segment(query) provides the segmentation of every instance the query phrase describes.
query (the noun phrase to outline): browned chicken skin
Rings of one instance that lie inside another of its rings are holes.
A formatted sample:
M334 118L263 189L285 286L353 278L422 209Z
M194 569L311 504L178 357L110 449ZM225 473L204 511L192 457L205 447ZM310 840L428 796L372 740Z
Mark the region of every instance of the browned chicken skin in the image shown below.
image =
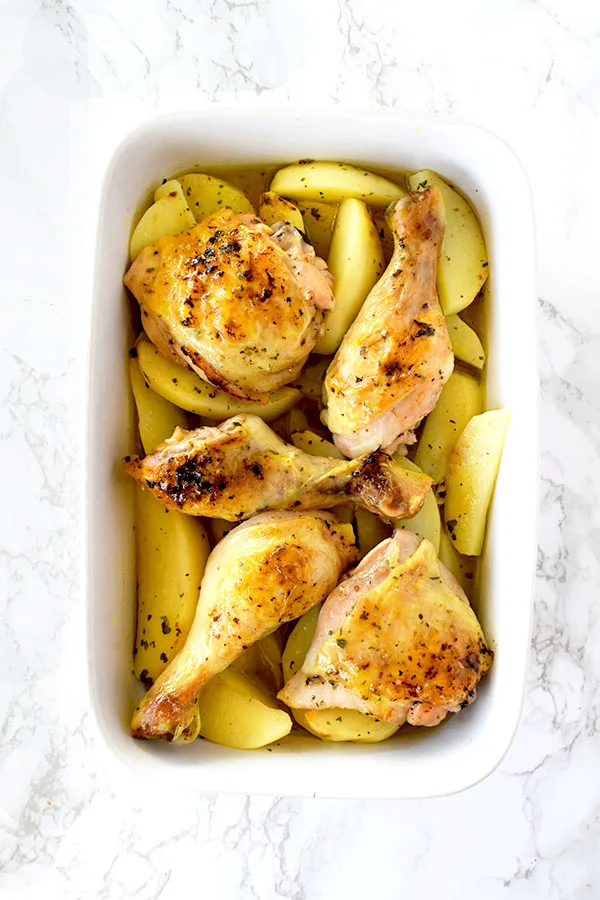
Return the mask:
M367 555L351 575L334 590L322 607L313 641L302 667L277 695L292 708L348 708L371 714L384 721L430 726L438 724L449 711L456 712L474 699L477 684L490 667L493 657L481 628L458 582L439 561L431 544L407 531L399 530Z
M228 666L250 645L274 631L281 624L301 616L326 596L357 557L352 525L338 523L334 517L321 512L307 513L277 512L259 515L232 530L211 553L202 582L199 601L192 627L183 648L173 659L138 705L133 718L132 733L138 738L166 737L186 741L196 738L199 725L196 702L199 693L209 680Z
M252 398L274 390L294 380L318 338L324 310L333 306L332 280L323 261L315 257L314 251L291 226L282 226L275 232L254 216L223 209L186 232L162 238L141 251L124 277L124 283L140 303L144 328L150 339L164 355L195 370L204 379L239 397Z
M443 231L440 209L441 197L436 187L403 196L388 213L388 220L394 235L395 248L390 264L367 298L359 314L344 338L327 372L325 383L326 408L322 418L333 434L336 445L346 456L358 456L379 448L385 449L414 440L412 430L436 404L440 391L453 370L453 355L444 316L440 306L436 288L436 272Z
M432 483L428 476L408 471L385 453L379 452L354 460L342 460L311 456L286 443L259 418L251 415L240 415L227 420L217 427L204 427L188 432L177 429L174 435L144 459L128 458L125 463L125 470L139 482L146 485L165 506L192 515L201 515L237 521L265 510L288 509L326 509L350 502L389 519L403 518L416 515Z

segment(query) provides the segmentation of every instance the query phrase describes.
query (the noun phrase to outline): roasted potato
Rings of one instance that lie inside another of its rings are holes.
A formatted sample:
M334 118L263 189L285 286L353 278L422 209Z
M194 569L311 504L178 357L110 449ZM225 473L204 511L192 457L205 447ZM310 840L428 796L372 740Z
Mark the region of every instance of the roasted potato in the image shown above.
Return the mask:
M134 674L148 687L181 648L192 624L198 600L200 586L210 549L204 525L200 519L165 509L145 488L136 485L137 624L134 657Z
M273 633L251 645L233 662L231 667L241 672L274 694L283 687L282 660L282 651L281 642L277 633Z
M506 434L510 419L510 410L498 409L474 416L469 422L458 439L450 457L446 482L445 520L447 529L458 552L468 556L479 556L483 546L488 509L492 496L501 459Z
M486 249L480 224L474 211L464 197L451 187L437 174L429 170L422 170L407 177L410 190L423 190L431 185L440 189L444 202L445 231L441 249L437 278L437 285L442 309L446 315L456 313L468 306L474 299L485 282L488 274L488 262Z
M173 511L169 512L146 489L136 486L136 540L138 599L136 635L134 654L134 674L148 687L182 646L192 623L198 599L201 580L210 550L203 521ZM185 414L148 388L134 359L130 362L130 374L138 415L140 435L145 452L150 452L174 431L176 425L185 426Z
M192 227L196 222L187 204L180 184L176 181L169 181L162 186L162 192L159 197L142 216L131 236L129 250L131 260L134 260L145 246L154 243L162 237L179 233Z
M411 518L398 520L394 523L395 527L409 530L419 537L430 541L437 553L439 553L441 529L441 519L438 504L432 488L427 494L420 510ZM395 460L403 465L410 471L422 473L421 469L414 463L404 457L395 456Z
M457 315L453 314L446 317L448 331L455 358L479 370L483 369L485 362L485 353L481 342L476 332Z
M331 357L325 357L315 362L313 357L294 382L294 386L301 391L303 395L318 402L322 402L323 382L327 368L331 361Z
M383 722L363 713L351 710L337 709L322 709L318 710L292 710L293 716L300 725L320 739L332 741L351 741L364 743L379 742L394 734L398 730L398 726ZM282 658L283 666L284 680L288 681L301 666L311 643L315 630L321 605L317 605L298 620L286 643Z
M335 204L303 201L298 201L298 208L302 215L305 227L305 233L309 242L314 248L316 255L326 260L329 253L337 213L339 206Z
M321 437L315 433L309 430L305 430L292 433L291 438L292 442L297 448L310 455L340 459L344 459L343 455L333 443Z
M417 449L414 461L419 468L431 477L440 488L443 497L443 484L450 454L458 438L468 421L483 410L483 391L477 380L471 376L458 371L454 371L442 390L436 406L426 419Z
M355 509L356 528L359 551L361 559L384 539L390 536L391 532L391 527L385 523L379 518L369 511L360 509Z
M224 207L228 207L239 213L255 213L254 207L242 190L220 178L206 174L198 173L191 173L182 176L178 179L182 187L184 196L196 222L201 222L209 216Z
M258 215L266 225L272 226L278 223L290 224L302 233L306 232L302 215L297 206L273 192L269 191L261 195L259 202Z
M198 709L200 717L200 735L216 743L238 749L254 749L265 746L281 739L291 731L292 721L288 713L281 709L272 695L253 680L239 671L229 668L213 678L202 691L198 700Z
M397 185L382 177L345 163L307 160L280 169L275 175L270 186L270 190L295 201L312 201L328 203L338 203L348 198L360 199L372 207L384 208L404 194L403 190Z
M440 560L458 580L469 599L472 599L474 591L477 560L473 557L463 556L459 554L454 545L446 530L442 529L440 538L439 557Z
M154 391L180 408L206 417L213 420L220 421L237 414L248 413L258 415L266 421L271 421L287 412L298 402L301 396L299 391L290 387L284 387L268 395L264 402L256 400L244 400L235 397L211 385L202 379L190 369L176 364L166 358L145 338L140 338L137 344L137 353L138 363L146 381Z
M351 198L340 202L328 258L328 268L334 278L334 308L326 313L322 331L313 351L318 354L334 354L341 343L346 332L356 317L367 296L383 272L384 262L380 239L368 209L364 202Z

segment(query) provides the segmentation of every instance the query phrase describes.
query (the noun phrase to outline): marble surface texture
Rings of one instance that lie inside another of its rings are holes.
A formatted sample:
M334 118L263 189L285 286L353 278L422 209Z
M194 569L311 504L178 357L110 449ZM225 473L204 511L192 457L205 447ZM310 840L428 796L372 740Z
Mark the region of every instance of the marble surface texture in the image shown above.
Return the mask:
M26 900L76 898L283 898L392 897L575 900L600 897L600 461L600 292L598 286L598 159L600 148L600 6L591 0L427 0L420 4L371 0L0 0L0 193L3 198L0 327L0 441L4 470L0 547L0 892ZM541 383L541 512L534 626L526 702L517 738L499 770L481 784L458 796L422 802L347 802L145 793L110 767L99 747L86 701L82 551L83 435L90 289L79 239L91 196L86 171L93 125L114 105L126 110L129 122L157 109L216 103L242 107L375 107L448 113L485 125L503 137L522 159L532 183L538 231L539 347Z

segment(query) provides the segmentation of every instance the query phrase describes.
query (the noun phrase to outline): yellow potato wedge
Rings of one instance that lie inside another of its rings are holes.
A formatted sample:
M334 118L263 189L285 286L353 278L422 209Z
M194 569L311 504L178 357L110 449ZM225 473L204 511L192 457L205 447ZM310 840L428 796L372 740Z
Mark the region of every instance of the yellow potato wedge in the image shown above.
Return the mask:
M328 357L319 360L318 362L311 361L302 371L294 383L294 386L301 391L303 395L320 403L322 401L323 383L326 371L332 359Z
M381 242L385 266L389 265L394 249L394 240L393 235L386 218L385 210L373 210L373 220Z
M445 231L438 265L437 286L442 308L446 315L456 313L468 306L474 299L485 282L488 274L488 258L480 224L474 211L467 201L438 175L430 170L423 170L407 177L410 190L423 190L430 186L436 186L441 192L444 202Z
M202 691L198 700L198 709L200 717L200 735L215 743L238 749L256 749L280 740L291 732L292 720L288 713L279 707L275 699L263 688L241 672L229 668L213 678Z
M148 687L181 648L192 624L197 604L200 586L210 549L204 525L200 519L167 510L145 488L136 485L136 499L135 520L137 571L137 620L134 656L134 674Z
M474 330L457 315L453 314L446 317L448 331L455 357L461 361L480 370L485 366L485 354L482 343Z
M397 185L382 177L345 163L324 161L303 161L278 170L271 183L270 189L284 197L294 200L337 203L348 198L360 199L372 207L384 208L404 194L403 190Z
M302 214L297 206L273 192L269 191L261 195L259 202L258 213L259 216L265 224L272 226L278 223L290 224L304 234L305 228Z
M238 523L216 518L209 518L206 522L211 545L214 548L219 541L229 533Z
M164 236L177 234L194 226L196 221L186 202L181 187L177 181L171 181L161 187L169 189L144 213L133 232L130 241L129 251L132 262L144 247L157 241Z
M385 523L374 514L366 510L356 509L355 511L356 527L360 557L361 559L384 539L390 536L391 532L391 527Z
M162 355L148 339L142 337L137 344L137 358L140 369L151 389L175 405L190 412L220 421L237 414L247 413L258 415L266 421L271 421L286 413L298 402L301 396L299 391L290 387L283 387L271 393L265 401L247 400L236 398L204 381L190 369L177 365Z
M296 722L308 731L323 740L339 742L344 741L352 741L362 743L372 743L381 741L389 737L398 730L398 726L380 721L368 715L356 711L332 708L316 710L291 710ZM298 620L286 643L282 657L284 680L288 681L302 665L314 634L321 605L317 605Z
M330 355L336 352L346 332L358 314L367 296L383 272L384 266L383 252L378 234L366 204L362 201L350 198L341 202L336 220L328 261L328 267L334 279L334 308L326 313L321 334L314 348L314 353Z
M291 436L295 431L302 431L308 427L308 420L306 415L302 409L295 407L272 424L273 429L288 443Z
M409 530L422 539L427 539L433 546L436 552L439 553L441 532L441 519L438 504L433 489L430 489L425 498L423 505L416 515L411 518L396 520L394 524L396 528ZM400 457L396 455L394 459L410 471L422 474L422 470L414 463L404 457Z
M321 437L315 433L309 430L304 430L292 433L291 440L295 447L310 455L315 456L343 459L343 455L333 443Z
M511 412L505 408L486 412L471 419L458 439L450 457L446 482L445 521L450 536L458 552L468 556L478 556L481 552L484 540L487 515L495 484Z
M329 709L321 710L304 710L303 722L298 722L307 730L324 741L341 742L374 743L380 742L392 736L398 729L397 725L385 722L355 710Z
M443 492L443 483L450 455L459 436L469 420L483 411L483 391L476 379L469 375L458 371L454 371L443 388L436 406L426 419L414 459L416 465L433 479Z
M263 687L274 694L283 687L282 658L281 642L277 633L273 633L253 644L245 651L231 664L232 668L243 673Z
M172 435L176 427L187 428L187 417L184 411L171 403L150 389L143 376L137 361L137 350L133 350L130 362L130 378L136 407L138 415L138 428L144 452L148 454L167 438Z
M134 654L134 674L148 687L182 646L189 631L195 613L201 581L210 549L203 521L173 511L169 513L146 489L136 486L136 500L137 620ZM144 452L149 453L173 432L176 426L186 427L186 418L184 413L147 387L135 359L130 359L130 372L132 387L138 415L138 425Z
M242 190L220 178L206 174L196 173L191 173L182 176L178 179L182 187L184 196L196 222L201 222L221 208L228 207L239 213L255 213L254 207Z
M305 233L309 242L314 248L316 255L326 260L328 256L332 239L333 231L338 209L338 204L298 201L298 208L302 215L305 227Z
M441 531L440 546L438 555L440 560L456 578L461 585L468 598L472 599L474 591L477 559L473 557L463 556L459 554L445 529Z

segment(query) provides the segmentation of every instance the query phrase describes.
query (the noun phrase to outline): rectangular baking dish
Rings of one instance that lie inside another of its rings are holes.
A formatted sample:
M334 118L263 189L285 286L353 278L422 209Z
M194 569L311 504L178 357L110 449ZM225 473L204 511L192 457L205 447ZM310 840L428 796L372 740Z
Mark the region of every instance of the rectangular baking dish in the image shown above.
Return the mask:
M208 110L153 118L125 138L114 153L105 176L98 221L91 342L88 453L88 588L91 697L100 730L117 759L158 786L215 791L339 797L423 798L448 794L471 786L493 771L505 754L518 724L527 666L536 546L538 438L533 221L528 183L518 160L503 142L484 130L449 119L380 113L309 113ZM480 619L497 652L493 668L481 686L476 703L437 729L403 728L396 738L377 745L331 744L294 734L270 750L235 751L200 740L186 747L137 742L129 737L129 721L137 694L131 670L135 604L132 484L120 472L120 459L132 448L133 418L127 370L127 352L133 340L129 305L122 287L132 215L149 188L168 175L191 166L287 162L307 157L345 161L383 169L435 169L455 183L474 202L484 227L490 262L487 314L487 407L510 406L512 417L490 518L482 568Z

